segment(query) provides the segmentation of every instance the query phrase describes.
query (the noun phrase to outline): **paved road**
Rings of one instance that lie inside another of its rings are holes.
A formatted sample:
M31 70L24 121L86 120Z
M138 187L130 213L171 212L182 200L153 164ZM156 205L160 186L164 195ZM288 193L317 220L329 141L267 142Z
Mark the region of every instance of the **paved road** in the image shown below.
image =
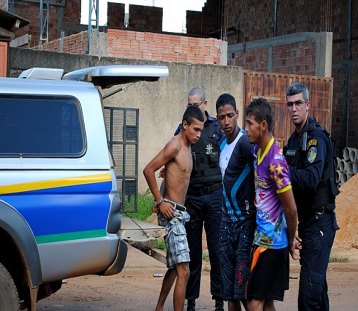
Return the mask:
M154 310L162 281L162 277L154 277L155 274L164 274L166 270L165 265L133 247L129 247L129 252L126 266L120 274L109 277L90 276L75 278L67 280L61 289L50 297L38 302L38 311L132 311L145 311ZM328 274L331 302L331 310L358 311L358 263L347 263L341 263L330 264ZM291 267L290 289L286 294L284 302L276 303L277 311L297 311L296 303L298 280L298 265L294 263ZM198 310L213 310L213 302L209 293L209 274L207 270L203 272L201 295L197 302ZM165 310L173 310L171 294L165 306Z

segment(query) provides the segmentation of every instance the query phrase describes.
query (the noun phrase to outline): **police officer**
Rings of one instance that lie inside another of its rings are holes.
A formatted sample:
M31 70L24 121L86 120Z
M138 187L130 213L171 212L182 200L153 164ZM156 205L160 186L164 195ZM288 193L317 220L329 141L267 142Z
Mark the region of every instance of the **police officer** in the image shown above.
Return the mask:
M301 243L300 260L301 265L298 300L298 307L299 311L322 310L329 310L329 302L326 275L330 254L336 232L339 228L336 222L335 211L335 196L339 193L335 183L334 166L334 147L329 134L315 119L309 117L310 100L308 88L302 83L296 82L290 85L286 92L287 108L295 130L290 137L284 151L289 166L293 190L297 206L299 223L298 227L299 239Z
M220 296L220 262L219 239L221 216L222 197L221 174L219 166L219 143L224 134L220 131L220 126L216 119L209 115L206 110L207 106L207 101L204 91L200 88L193 88L188 95L188 105L194 105L199 107L203 112L205 121L203 130L199 141L194 145L192 145L193 167L186 199L185 205L190 216L190 220L186 225L187 236L190 250L190 277L187 286L186 294L187 304L187 311L195 310L195 301L199 296L202 265L202 239L203 225L205 228L209 256L211 268L210 273L211 291L212 297L215 301L215 310L219 311L223 310L223 301Z

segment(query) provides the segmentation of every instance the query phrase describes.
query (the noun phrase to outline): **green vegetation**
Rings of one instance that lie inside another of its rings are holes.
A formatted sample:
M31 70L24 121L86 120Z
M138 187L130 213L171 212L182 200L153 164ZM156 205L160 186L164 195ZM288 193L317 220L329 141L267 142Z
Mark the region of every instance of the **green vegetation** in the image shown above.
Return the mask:
M152 207L154 200L154 199L149 189L144 193L142 194L138 194L138 211L135 213L126 213L127 216L136 219L144 221L146 221L148 217L152 214ZM161 250L166 250L166 247L165 242L163 238L159 238L152 241L154 247Z
M202 259L207 262L209 262L209 255L207 250L203 250Z
M166 250L166 245L164 239L165 238L158 238L160 239L155 239L153 242L154 247L161 250Z
M132 218L144 221L152 214L152 205L154 201L154 199L149 189L147 189L147 191L142 194L138 194L138 211L135 213L128 213L128 216Z
M349 262L349 258L344 256L331 256L329 260L330 263L336 262L340 263L344 263Z

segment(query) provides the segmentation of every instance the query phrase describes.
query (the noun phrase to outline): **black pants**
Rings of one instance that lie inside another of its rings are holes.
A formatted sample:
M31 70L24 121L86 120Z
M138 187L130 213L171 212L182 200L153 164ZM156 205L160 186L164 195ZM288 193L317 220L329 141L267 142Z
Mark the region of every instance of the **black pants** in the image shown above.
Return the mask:
M299 285L298 310L303 311L317 310L324 311L329 311L328 287L326 278L326 274L331 250L336 232L338 228L334 213L315 214L309 219L304 221L300 221L299 228L299 235L302 240L302 249L300 252L300 260L301 268Z
M190 216L190 220L186 225L186 229L190 252L190 277L188 281L186 293L186 299L198 299L200 291L200 284L202 265L202 235L204 226L207 238L207 243L211 268L210 275L210 283L211 293L214 299L220 297L220 247L219 242L222 205L222 189L220 188L209 194L197 196L192 195L188 195L186 199L185 205Z

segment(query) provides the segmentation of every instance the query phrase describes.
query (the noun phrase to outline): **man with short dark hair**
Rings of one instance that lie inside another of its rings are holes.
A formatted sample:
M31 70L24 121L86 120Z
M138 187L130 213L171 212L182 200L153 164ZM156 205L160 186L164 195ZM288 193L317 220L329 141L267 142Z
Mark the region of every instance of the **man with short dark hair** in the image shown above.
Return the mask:
M334 147L329 133L320 126L319 122L308 116L311 105L307 86L300 82L293 82L286 91L287 109L295 129L289 139L285 151L285 155L290 168L290 172L294 196L297 205L299 222L298 229L299 236L302 240L302 247L300 251L301 263L298 303L298 310L303 311L318 310L325 311L329 310L329 302L326 275L330 254L336 232L339 228L336 221L335 212L335 198L338 192L335 181L334 158Z
M250 311L270 311L275 310L274 304L275 300L283 301L285 291L289 286L289 252L293 259L299 259L295 251L295 238L297 226L297 212L292 190L288 166L282 152L282 149L275 140L272 133L274 124L272 107L265 99L259 98L252 101L246 109L245 128L250 142L256 144L254 148L255 159L255 186L256 190L255 203L257 211L256 216L256 229L254 239L254 246L249 280L247 286L247 302Z
M215 301L215 310L219 311L223 311L223 301L220 295L220 265L219 234L221 218L222 193L221 176L219 165L220 140L224 136L216 119L207 113L207 101L204 90L201 88L195 87L189 92L187 106L198 106L204 115L204 127L199 142L192 146L193 166L188 190L185 203L188 212L190 216L190 220L186 225L187 236L189 245L191 258L190 265L190 276L188 281L186 294L187 304L187 311L195 311L195 300L199 297L202 265L203 258L202 241L203 227L205 228L210 264L210 288L212 297ZM179 125L176 133L181 129Z
M185 224L188 220L189 216L184 205L185 198L188 187L193 164L191 150L191 144L197 143L200 137L203 126L204 118L199 108L193 106L187 108L183 116L181 129L179 134L173 137L155 157L148 163L143 172L149 187L155 199L155 207L157 210L159 223L167 228L168 232L165 238L167 249L167 269L155 311L163 311L164 304L174 282L176 280L173 296L174 311L182 311L184 306L186 286L189 276L189 263L190 259L189 250L185 229ZM155 172L165 165L164 172L164 193L160 192L155 175Z
M237 122L239 115L236 105L235 98L231 95L226 93L219 96L216 102L217 119L225 136L220 146L220 167L222 175L223 191L223 211L220 232L221 274L221 292L222 298L228 302L228 311L241 311L241 303L246 307L245 291L250 269L250 256L254 233L256 225L255 219L256 211L254 204L254 175L252 147L244 130L240 128Z

